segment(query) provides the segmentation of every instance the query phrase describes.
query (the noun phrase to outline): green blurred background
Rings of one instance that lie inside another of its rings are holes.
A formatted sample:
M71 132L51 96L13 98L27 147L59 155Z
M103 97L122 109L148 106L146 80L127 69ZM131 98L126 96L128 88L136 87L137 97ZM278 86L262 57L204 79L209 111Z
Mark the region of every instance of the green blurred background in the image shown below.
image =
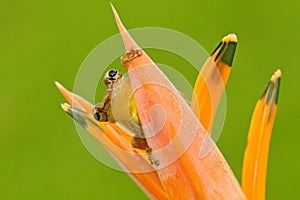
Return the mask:
M1 128L0 135L0 199L147 199L143 193L127 175L104 166L91 156L82 144L76 132L73 121L61 111L59 103L65 101L53 84L53 80L59 80L68 88L72 88L79 67L89 52L100 42L117 33L117 29L108 1L98 0L82 1L17 0L0 2L0 44L1 48L0 61L1 70L0 87ZM217 143L240 181L242 162L251 115L257 100L274 70L280 67L283 73L278 112L271 142L267 183L267 199L298 199L300 186L299 143L300 136L298 126L300 121L299 108L300 95L299 88L300 65L299 61L300 29L299 2L295 0L291 1L254 1L248 2L236 1L112 1L128 29L143 27L163 27L179 31L191 37L203 45L209 53L215 48L221 38L232 31L238 35L239 41L233 68L227 88L227 115L224 130ZM168 60L168 55L160 54L153 52L154 59ZM178 64L176 59L166 64Z

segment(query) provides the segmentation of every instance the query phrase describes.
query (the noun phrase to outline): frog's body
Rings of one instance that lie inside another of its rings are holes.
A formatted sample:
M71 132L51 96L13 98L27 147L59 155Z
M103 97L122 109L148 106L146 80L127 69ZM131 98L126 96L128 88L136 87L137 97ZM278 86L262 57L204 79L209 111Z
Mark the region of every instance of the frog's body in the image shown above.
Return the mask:
M149 160L151 164L159 165L159 161L154 159L151 154L151 149L148 145L145 137L143 131L138 115L137 109L131 86L130 79L122 75L119 71L112 69L105 75L104 81L107 87L103 102L97 103L93 109L94 117L97 120L101 122L110 122L114 123L119 122L125 125L130 131L134 133L132 141L132 146L135 148L146 150Z

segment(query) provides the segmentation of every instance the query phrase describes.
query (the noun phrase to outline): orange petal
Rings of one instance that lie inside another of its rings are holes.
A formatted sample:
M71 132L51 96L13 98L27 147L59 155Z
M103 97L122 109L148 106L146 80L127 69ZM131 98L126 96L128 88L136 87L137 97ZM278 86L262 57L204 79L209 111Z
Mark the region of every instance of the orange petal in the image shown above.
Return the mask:
M227 82L230 73L233 60L237 43L237 37L233 32L223 38L221 42L207 60L203 66L201 70L195 83L194 90L194 94L191 103L192 110L193 110L206 130L211 131L213 120L218 107L219 103Z
M160 179L165 190L171 199L230 199L246 199L239 184L221 153L218 149L183 98L181 96L173 85L149 57L145 52L142 52L142 56L138 57L130 62L128 69L141 122L148 142L153 151L153 156L160 161L160 165L157 170ZM115 10L113 9L118 26L120 31L127 51L132 48L139 48L128 33L122 24ZM208 151L203 150L208 146Z
M245 193L248 199L259 200L265 199L266 177L268 159L268 155L270 142L272 131L277 109L277 104L279 88L280 87L281 71L277 70L272 77L262 97L258 101L255 108L252 118L248 135L247 145L244 156L243 168L242 177L242 186Z
M147 173L127 173L143 190L150 198L161 199L169 199L163 189L157 174L151 165L138 153L132 147L130 141L126 140L121 136L127 135L117 128L115 124L107 123L98 123L93 117L91 112L87 112L92 110L93 106L88 102L81 97L67 90L60 84L56 83L59 89L68 101L78 107L73 107L67 104L62 104L62 108L67 112L96 139L103 145L106 149L125 170L125 171L134 172L150 171Z

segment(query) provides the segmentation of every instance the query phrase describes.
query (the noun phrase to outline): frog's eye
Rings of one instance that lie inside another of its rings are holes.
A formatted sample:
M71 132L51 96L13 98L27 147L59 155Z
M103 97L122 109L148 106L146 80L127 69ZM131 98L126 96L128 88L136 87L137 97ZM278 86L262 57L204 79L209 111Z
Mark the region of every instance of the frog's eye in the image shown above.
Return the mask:
M94 118L98 121L100 121L101 117L100 113L99 112L95 112L94 114Z
M115 78L115 77L118 73L118 71L114 69L110 70L107 74L110 78Z
M104 79L105 84L108 85L112 84L117 81L122 77L122 75L118 70L112 69L108 71L105 76Z
M104 105L104 103L102 102L98 103L97 103L93 109L93 113L94 119L96 119L98 121L103 122L107 121L107 117L105 112L103 111Z
M98 121L102 122L106 122L107 121L107 117L106 117L105 113L101 112L95 112L94 114L94 118Z

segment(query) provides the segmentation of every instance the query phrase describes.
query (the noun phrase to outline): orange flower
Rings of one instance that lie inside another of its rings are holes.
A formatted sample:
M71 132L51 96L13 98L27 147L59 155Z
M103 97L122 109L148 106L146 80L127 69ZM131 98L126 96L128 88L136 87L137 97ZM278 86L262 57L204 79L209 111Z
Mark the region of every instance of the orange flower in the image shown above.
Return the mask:
M269 142L273 123L276 112L280 73L279 70L275 73L254 114L249 133L249 139L245 157L243 175L243 186L244 194L241 187L219 149L211 138L209 133L216 109L213 105L218 105L228 79L237 42L237 38L233 33L222 39L221 43L209 58L203 67L195 84L194 90L195 94L192 100L191 107L167 78L145 52L141 50L141 54L127 63L126 67L128 71L139 116L147 142L152 149L153 157L160 161L160 166L152 166L148 161L145 151L133 148L131 144L132 137L127 134L117 123L99 122L94 119L92 111L93 105L77 95L67 90L57 82L57 86L70 104L62 104L62 108L101 143L113 156L117 162L121 165L151 199L246 199L245 193L250 199L263 199L265 194L258 189L264 186ZM133 49L140 49L122 24L114 8L112 7L127 53ZM210 95L211 86L215 92L213 99ZM196 109L200 108L201 114L199 117ZM261 193L255 198L253 193Z

